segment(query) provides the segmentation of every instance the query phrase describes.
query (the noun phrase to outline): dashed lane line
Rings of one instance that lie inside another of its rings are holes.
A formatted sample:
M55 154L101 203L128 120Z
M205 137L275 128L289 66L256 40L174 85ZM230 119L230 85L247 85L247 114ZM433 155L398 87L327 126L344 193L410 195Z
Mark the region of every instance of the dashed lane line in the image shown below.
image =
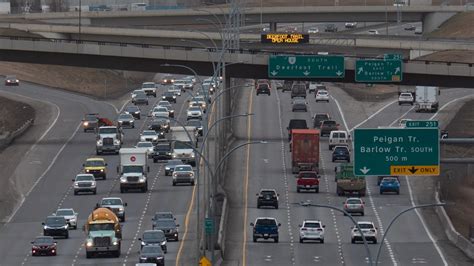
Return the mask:
M139 236L143 222L149 206L152 195L153 190L155 187L159 178L159 174L162 172L163 166L160 166L160 167L153 180L153 182L150 189L148 190L147 197L142 213L138 221L138 224L136 232L128 249L122 264L126 265L131 252Z

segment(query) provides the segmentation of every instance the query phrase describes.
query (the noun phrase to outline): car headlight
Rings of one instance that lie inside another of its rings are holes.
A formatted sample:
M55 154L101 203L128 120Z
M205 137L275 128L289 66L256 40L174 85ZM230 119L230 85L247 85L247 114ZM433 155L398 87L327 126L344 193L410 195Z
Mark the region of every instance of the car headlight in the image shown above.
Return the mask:
M99 146L103 144L102 140L98 140L97 142L97 146L98 144Z
M87 248L88 247L92 247L93 246L93 242L88 240L86 243Z
M125 183L127 181L125 177L121 177L120 180L121 183Z
M173 113L174 113L174 110L171 110L168 112Z
M114 145L119 145L120 143L121 142L117 139L114 140Z
M118 245L118 241L114 241L113 244L113 245L117 246L115 245Z
M125 210L123 209L125 208L121 207L119 209L120 212L123 212Z
M143 245L145 245L147 244L143 241L142 240L141 245L145 246Z
M44 225L43 228L45 230L49 229L50 228L46 225Z
M193 152L191 155L192 158L195 158L195 154Z
M139 180L140 183L144 183L146 180L146 178L144 177L140 177Z
M118 121L119 124L122 124L124 122L122 121Z
M162 96L162 99L166 99L166 96Z
M171 155L171 152L167 152L167 155ZM165 168L169 170L169 168L167 167Z
M176 99L176 97L177 96L173 95L173 99Z
M163 245L166 245L167 242L165 241L167 240L163 241L159 244Z
M178 156L175 154L173 154L172 157L175 158Z
M68 229L68 225L67 224L63 226L64 229Z
M84 126L88 126L90 124L88 122L84 122L83 124Z
M91 183L92 186L96 186L96 182L94 181L92 182Z
M91 171L88 169L85 170L87 174L88 173Z
M104 172L104 169L100 169L100 172Z

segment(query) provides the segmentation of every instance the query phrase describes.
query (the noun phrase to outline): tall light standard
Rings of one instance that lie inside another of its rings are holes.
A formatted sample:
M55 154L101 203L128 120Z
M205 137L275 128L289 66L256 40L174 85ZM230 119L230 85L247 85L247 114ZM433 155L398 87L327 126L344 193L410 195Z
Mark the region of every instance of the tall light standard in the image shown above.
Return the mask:
M384 243L384 241L390 229L393 224L400 216L409 211L419 208L425 208L429 207L442 206L447 205L444 203L435 203L431 204L427 204L410 207L411 208L406 209L399 213L392 219L387 228L385 231L377 251L377 253L375 261L375 266L378 266L378 263L382 247Z
M82 25L81 21L82 5L82 0L79 0L79 35L78 37L80 41L81 39L81 23Z

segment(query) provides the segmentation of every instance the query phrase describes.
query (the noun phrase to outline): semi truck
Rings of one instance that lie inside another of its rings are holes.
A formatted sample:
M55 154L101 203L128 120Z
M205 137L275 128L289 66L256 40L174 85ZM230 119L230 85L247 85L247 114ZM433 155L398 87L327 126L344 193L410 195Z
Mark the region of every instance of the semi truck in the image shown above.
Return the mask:
M319 130L313 129L292 129L292 139L290 144L290 148L292 161L292 173L295 174L299 173L301 171L314 171L319 173L319 161L320 151L319 146L320 138L320 134Z
M197 129L194 127L189 127L191 126L185 127L177 126L175 127L170 127L171 134L172 138L172 149L173 147L172 158L174 159L178 159L182 160L185 164L189 164L192 166L196 166L196 159L195 153L193 149L197 147L197 143L195 131Z
M358 193L357 194L362 197L366 195L366 181L364 176L354 176L354 167L352 163L344 163L335 168L335 177L337 185L337 192L336 190L338 196L343 196L347 193L348 194Z
M117 217L112 211L106 208L97 208L90 214L86 223L84 226L84 230L87 235L85 246L87 259L97 255L108 255L110 254L116 257L119 257L121 253L121 241L122 235L121 226Z
M438 96L440 93L439 87L421 86L416 86L415 93L415 111L418 112L426 111L427 112L435 112L437 111L439 107L439 103Z
M149 167L147 163L147 148L121 148L119 152L119 165L117 171L120 177L120 192L123 193L131 189L137 189L142 191L140 192L146 192L148 188L147 176L146 176L149 171Z

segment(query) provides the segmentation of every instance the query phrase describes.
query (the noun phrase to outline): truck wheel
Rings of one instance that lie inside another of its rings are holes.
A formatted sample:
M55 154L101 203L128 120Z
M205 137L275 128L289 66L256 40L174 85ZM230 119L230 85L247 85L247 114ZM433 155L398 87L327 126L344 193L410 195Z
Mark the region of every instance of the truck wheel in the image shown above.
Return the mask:
M114 255L116 257L120 257L121 254L120 250L117 250Z
M74 195L78 195L78 192L76 191L74 191Z
M176 186L176 182L173 182L172 185L175 186Z
M95 195L97 194L97 190L95 189L93 192L94 196Z
M86 251L86 258L92 258L93 254L94 253Z
M355 239L353 237L351 240L352 245L353 244L355 244Z
M277 203L275 206L275 209L278 209L279 207L279 205Z
M121 222L125 222L125 215L124 213L121 219Z
M297 188L297 193L300 193L300 188Z
M99 155L101 155L101 152L98 150L96 150L96 154Z
M304 241L301 237L299 241L301 243L303 243Z
M380 195L384 194L383 193L381 189L380 191Z
M364 212L359 213L362 215L360 216L364 216Z
M253 242L257 242L257 238L255 237L253 237Z
M319 193L319 188L316 188L315 191L317 193Z
M324 239L321 239L320 242L322 244L324 244Z
M274 240L275 243L278 243L279 242L279 238L277 237L275 237Z
M195 185L195 181L192 181L191 184L193 187Z
M396 194L399 195L400 193L399 189L398 191L397 189Z
M65 236L65 239L68 239L69 237L69 233L67 232Z
M125 191L125 189L124 188L120 188L120 193L124 193Z

